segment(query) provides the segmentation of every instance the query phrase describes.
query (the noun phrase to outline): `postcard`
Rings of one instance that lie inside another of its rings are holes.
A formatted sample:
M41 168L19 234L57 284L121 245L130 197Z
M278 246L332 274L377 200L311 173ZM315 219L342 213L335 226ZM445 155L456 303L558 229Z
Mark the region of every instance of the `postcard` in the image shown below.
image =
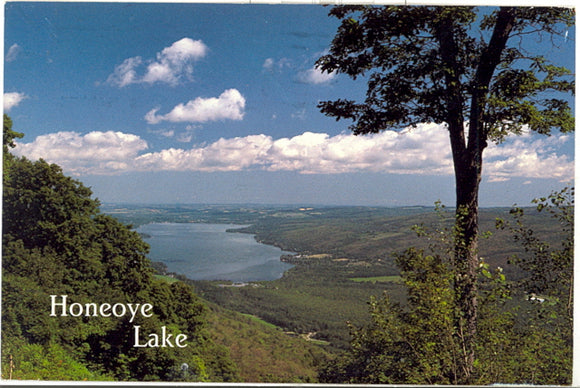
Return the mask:
M573 385L574 162L575 8L559 7L375 4L298 4L8 1L4 6L2 269L1 379L5 384L30 382L216 384Z

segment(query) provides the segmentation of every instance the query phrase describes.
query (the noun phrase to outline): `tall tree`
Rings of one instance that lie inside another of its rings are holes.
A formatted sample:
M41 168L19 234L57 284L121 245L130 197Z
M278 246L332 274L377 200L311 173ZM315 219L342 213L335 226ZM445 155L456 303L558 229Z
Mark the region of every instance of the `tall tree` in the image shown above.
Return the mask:
M10 164L13 158L14 158L12 154L10 154L9 149L15 147L14 139L19 138L23 138L24 134L12 130L12 126L13 124L11 118L5 114L3 116L3 160L4 168L7 168Z
M343 99L321 102L318 106L324 114L340 119L354 120L351 128L355 134L376 133L386 129L398 129L424 122L444 123L448 129L455 173L456 207L455 277L456 301L460 312L456 324L464 352L462 360L462 377L469 383L475 357L474 343L477 330L477 299L478 195L482 172L482 154L489 141L499 142L510 133L520 134L525 127L542 134L548 134L555 129L565 132L574 131L574 122L570 106L564 98L557 98L560 92L574 92L573 77L568 69L551 64L543 55L526 51L525 44L530 37L552 38L564 34L574 21L574 10L563 8L538 8L506 7L479 10L473 7L375 6L336 6L330 11L330 15L342 20L328 53L316 62L321 71L344 73L354 79L360 76L368 76L368 88L364 102Z

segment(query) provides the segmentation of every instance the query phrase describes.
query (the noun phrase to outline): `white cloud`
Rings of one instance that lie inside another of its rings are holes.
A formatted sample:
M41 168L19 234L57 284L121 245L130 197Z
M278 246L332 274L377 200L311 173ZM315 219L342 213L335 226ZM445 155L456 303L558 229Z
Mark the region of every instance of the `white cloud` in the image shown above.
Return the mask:
M148 171L155 170L200 171L238 171L258 165L263 163L262 159L272 144L271 137L264 135L249 135L251 136L228 139L222 138L207 146L194 148L187 150L173 148L153 153L145 154L135 159L139 169Z
M267 70L271 71L274 65L274 61L273 58L267 58L264 62L263 64L263 68Z
M123 63L119 65L115 68L114 73L108 77L107 82L118 86L123 87L133 83L138 83L140 81L137 76L136 68L142 64L142 60L141 57L132 57L134 58L129 58L123 61Z
M321 71L319 68L315 67L301 72L298 75L298 80L303 83L312 84L317 85L331 82L336 76L338 74L335 72L331 72L329 73Z
M376 134L365 136L355 136L351 134L342 134L331 137L327 134L306 132L298 136L276 140L268 153L269 159L266 168L271 171L282 170L295 170L305 173L341 173L363 171L394 173L431 175L448 174L452 172L450 157L450 149L447 138L446 131L435 125L421 125L414 129L401 133L394 131L386 131Z
M42 158L49 162L58 164L66 171L74 174L91 173L113 173L133 169L133 160L137 157L138 153L148 148L146 141L135 135L111 131L103 132L95 131L82 135L76 132L58 132L39 136L31 143L24 144L18 143L13 152L17 155L25 156L33 160Z
M15 153L34 159L42 158L61 165L65 170L75 173L111 174L126 171L239 171L244 170L295 171L306 174L334 174L360 172L375 172L395 174L426 175L453 175L453 170L447 130L442 126L434 124L423 124L400 132L389 131L363 136L355 136L349 133L332 136L325 133L306 132L290 138L275 139L264 134L226 139L222 138L210 144L194 145L191 149L172 148L154 152L141 153L147 149L147 143L137 136L118 132L93 132L83 136L73 132L63 132L40 136L34 142L27 144L18 144ZM502 182L517 176L530 179L541 178L554 178L564 181L572 181L574 174L574 163L572 159L559 151L559 147L573 140L570 136L562 135L543 137L527 134L519 137L509 137L502 145L491 145L484 153L484 175L488 182Z
M558 154L558 150L562 145L574 140L569 135L557 134L548 137L544 136L538 136L526 130L523 135L508 137L505 142L500 145L491 145L484 153L484 174L490 182L495 182L508 180L514 176L533 178L553 178L563 182L573 181L574 175L574 160L564 154Z
M263 69L269 72L280 71L282 71L284 68L291 67L291 61L287 58L282 58L278 60L276 60L273 58L267 58L262 65Z
M3 96L3 106L4 112L8 112L14 107L18 105L23 100L28 97L23 93L13 92L9 92L11 93L4 93Z
M203 98L199 97L184 104L180 104L176 106L168 113L164 115L156 115L160 108L154 108L145 115L145 120L150 124L156 124L162 121L179 122L202 122L224 120L242 120L244 115L245 103L245 99L237 89L228 89L216 98Z
M183 38L165 49L160 53L157 54L157 61L150 63L144 76L143 81L147 83L163 82L175 85L180 77L183 76L190 78L193 71L192 63L204 57L207 51L207 46L200 40L195 41L189 38Z
M5 61L7 62L11 62L15 60L16 60L17 57L21 50L21 49L19 45L15 43L9 49L5 57Z
M136 83L145 83L152 84L157 82L166 83L172 85L177 85L181 79L185 78L190 80L193 72L193 63L201 59L206 55L208 48L201 40L193 40L189 38L184 38L175 42L170 46L165 48L157 54L155 60L150 60L145 63L140 56L129 58L125 60L115 68L114 72L108 77L107 82L114 85L121 87ZM137 74L137 69L146 63L146 68L142 77Z

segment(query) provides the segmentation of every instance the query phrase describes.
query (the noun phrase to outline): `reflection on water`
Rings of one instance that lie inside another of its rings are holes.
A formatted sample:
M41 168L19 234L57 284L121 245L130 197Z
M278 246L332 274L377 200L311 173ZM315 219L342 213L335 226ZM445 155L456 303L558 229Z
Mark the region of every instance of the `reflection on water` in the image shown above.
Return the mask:
M163 223L154 223L141 226L136 231L152 236L145 241L151 246L149 257L154 261L160 261L166 264L169 271L182 274L193 280L220 280L245 281L273 280L281 277L292 265L280 262L280 255L289 253L272 246L261 244L256 242L253 235L238 233L227 233L226 229L239 228L239 225L223 224Z

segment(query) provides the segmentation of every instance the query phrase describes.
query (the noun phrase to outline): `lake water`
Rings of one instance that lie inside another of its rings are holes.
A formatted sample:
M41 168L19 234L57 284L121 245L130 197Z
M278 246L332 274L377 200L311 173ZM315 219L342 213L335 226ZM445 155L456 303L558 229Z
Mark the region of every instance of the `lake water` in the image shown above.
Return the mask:
M167 223L153 223L140 226L136 231L152 236L144 240L151 246L149 257L153 261L159 261L165 263L169 271L182 274L193 280L228 280L236 282L271 280L280 278L292 265L280 261L281 254L291 254L275 247L258 243L251 234L226 232L227 229L241 228L241 225L219 224Z

